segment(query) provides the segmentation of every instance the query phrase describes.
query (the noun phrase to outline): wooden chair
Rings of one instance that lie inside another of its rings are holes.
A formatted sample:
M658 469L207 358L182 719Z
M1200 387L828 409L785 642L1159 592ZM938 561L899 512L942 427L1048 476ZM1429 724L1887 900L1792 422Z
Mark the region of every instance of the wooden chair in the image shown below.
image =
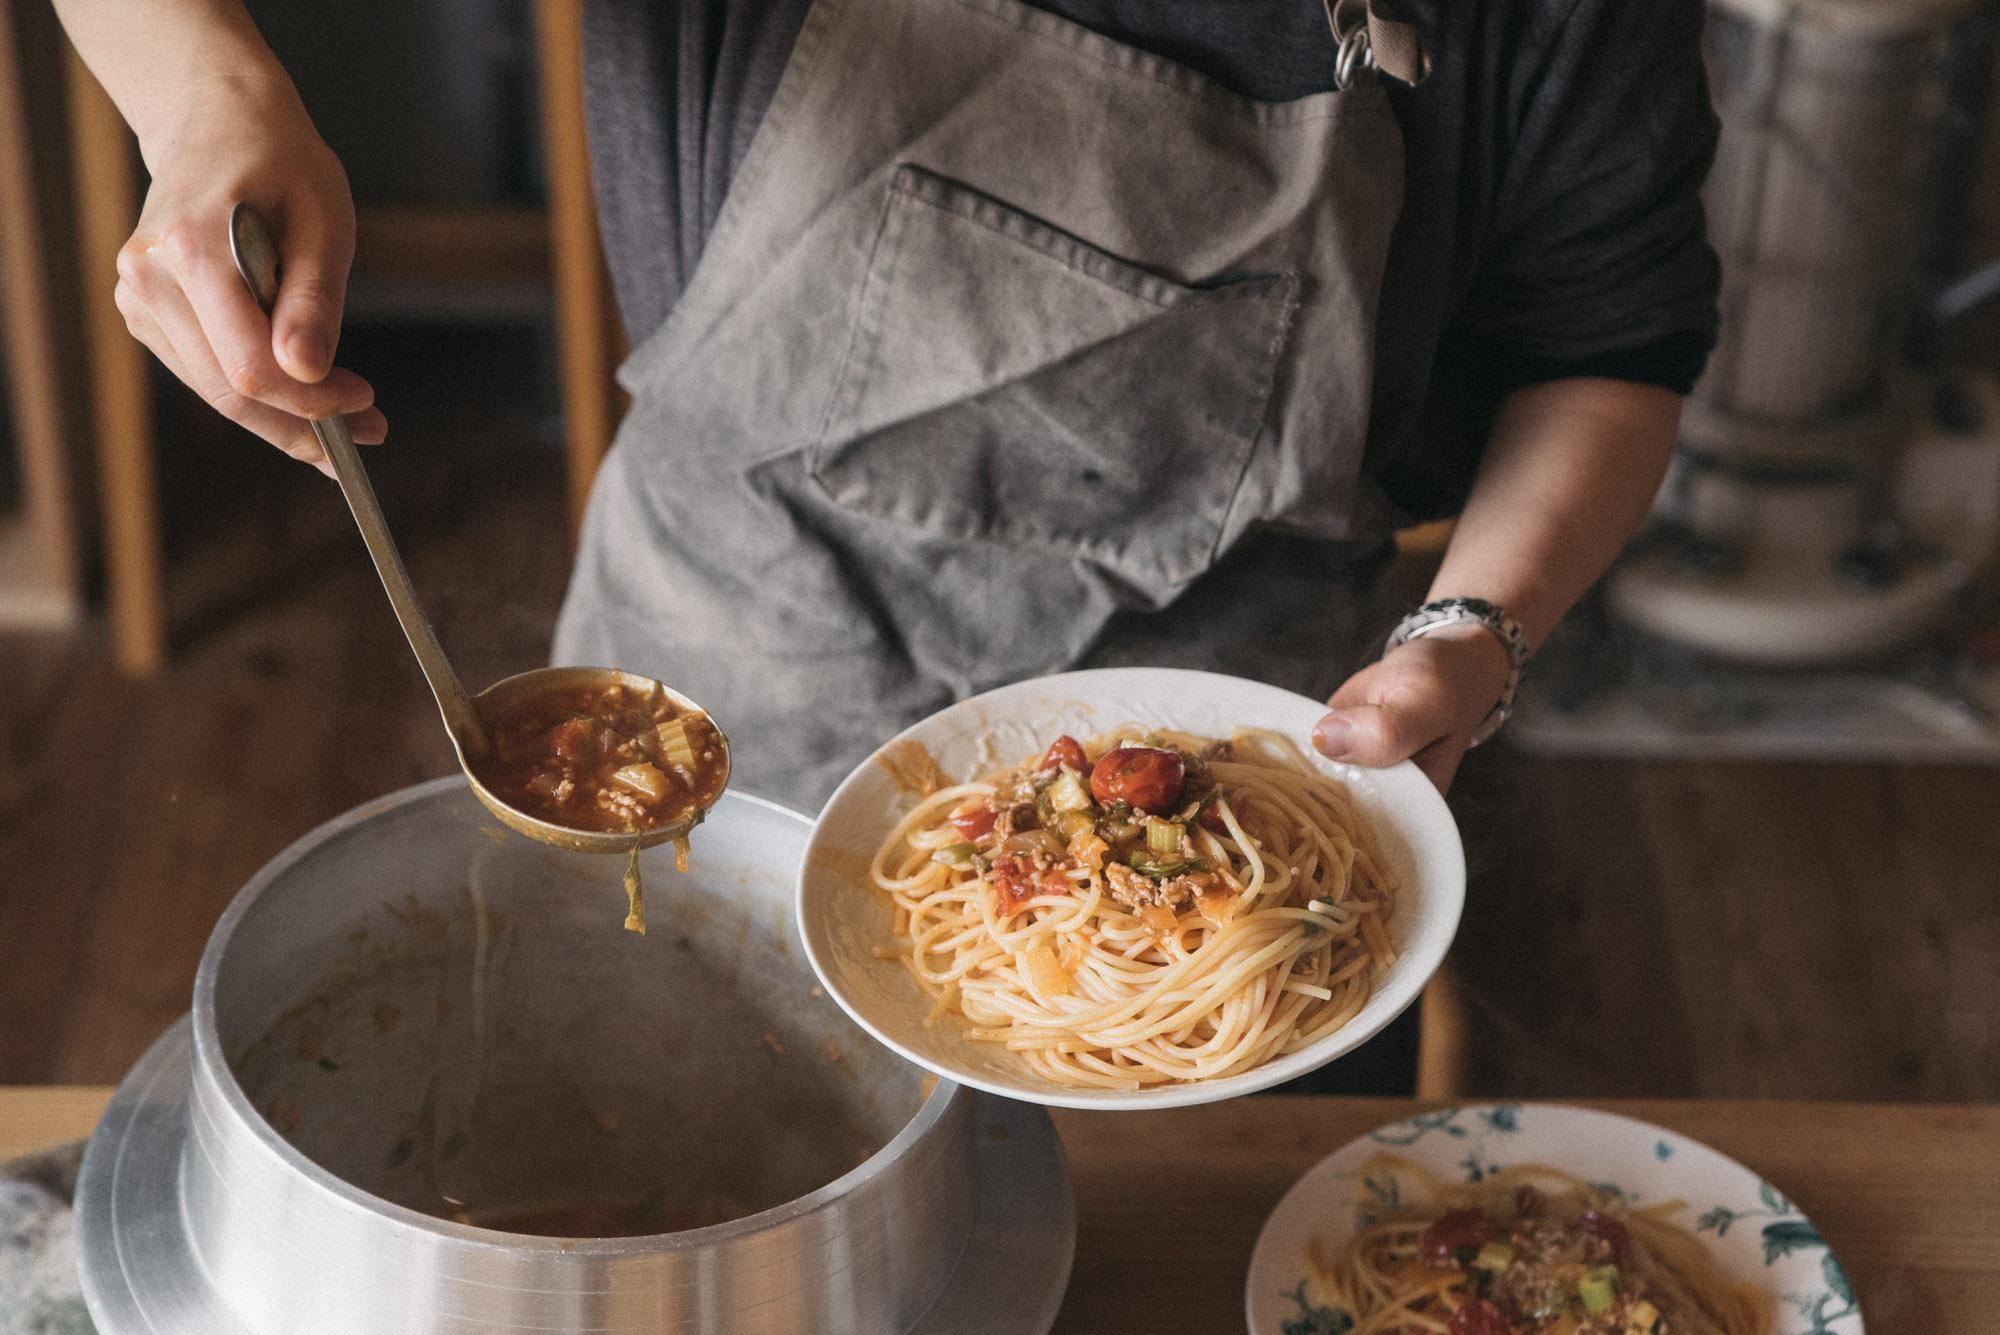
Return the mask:
M1419 1099L1453 1101L1466 1097L1467 1057L1467 1027L1463 1003L1452 963L1448 958L1426 987L1422 998L1416 1090Z

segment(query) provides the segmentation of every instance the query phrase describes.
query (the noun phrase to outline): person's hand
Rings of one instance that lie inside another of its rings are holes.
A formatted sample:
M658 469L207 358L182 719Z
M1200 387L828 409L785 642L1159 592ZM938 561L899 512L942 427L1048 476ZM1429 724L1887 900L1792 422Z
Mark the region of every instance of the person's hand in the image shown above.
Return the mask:
M354 214L344 170L314 129L291 87L280 79L226 80L185 97L186 113L142 148L153 177L136 230L118 255L117 303L132 334L216 410L292 456L330 472L308 420L342 413L358 443L380 443L387 425L365 380L333 365L354 241ZM229 214L239 200L256 208L271 228L281 259L281 286L273 315L265 317L234 267L229 244Z
M1503 693L1508 667L1507 653L1491 633L1479 625L1453 626L1406 642L1349 679L1332 695L1329 711L1314 728L1313 745L1330 759L1377 768L1412 758L1441 791L1446 791L1476 729Z

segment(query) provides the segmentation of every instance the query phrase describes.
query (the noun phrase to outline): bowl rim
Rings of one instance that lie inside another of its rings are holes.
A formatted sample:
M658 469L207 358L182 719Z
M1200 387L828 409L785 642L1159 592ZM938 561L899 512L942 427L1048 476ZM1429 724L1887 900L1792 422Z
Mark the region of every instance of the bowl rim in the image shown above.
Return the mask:
M1402 985L1408 992L1362 1028L1359 1015L1313 1044L1230 1076L1147 1086L1135 1091L1070 1090L999 1080L934 1057L893 1037L845 993L822 951L809 903L808 869L815 865L829 816L893 748L918 739L918 734L956 716L979 713L1000 697L1017 692L1060 689L1063 684L1088 680L1097 683L1123 676L1178 679L1189 688L1222 680L1233 690L1255 688L1324 712L1324 702L1254 679L1192 669L1139 666L1084 669L1023 680L959 700L900 731L882 743L846 776L820 811L800 865L795 890L795 912L808 961L827 992L855 1023L893 1052L946 1080L999 1096L1047 1106L1109 1112L1153 1110L1218 1102L1265 1090L1328 1065L1382 1031L1416 1001L1445 958L1462 920L1467 875L1462 839L1445 799L1410 761L1368 772L1418 777L1421 785L1410 785L1406 777L1392 781L1414 794L1409 800L1428 811L1440 835L1441 872L1404 926L1406 935L1420 938L1416 954L1406 942L1402 954L1416 965ZM1385 994L1378 986L1370 1001Z
M273 884L317 850L384 813L463 790L467 801L475 801L466 777L458 773L412 785L363 803L313 828L266 863L234 897L210 934L196 976L191 1015L192 1071L252 1139L259 1152L313 1188L325 1203L470 1248L542 1252L587 1258L614 1258L700 1250L769 1231L817 1213L876 1178L928 1137L966 1096L958 1083L942 1076L898 1133L854 1168L807 1194L735 1220L681 1232L603 1239L551 1237L511 1233L440 1219L364 1191L313 1162L273 1128L242 1087L224 1053L217 1022L215 987L234 934L254 905ZM810 828L812 821L792 807L735 789L724 791L712 812L727 802L746 803Z

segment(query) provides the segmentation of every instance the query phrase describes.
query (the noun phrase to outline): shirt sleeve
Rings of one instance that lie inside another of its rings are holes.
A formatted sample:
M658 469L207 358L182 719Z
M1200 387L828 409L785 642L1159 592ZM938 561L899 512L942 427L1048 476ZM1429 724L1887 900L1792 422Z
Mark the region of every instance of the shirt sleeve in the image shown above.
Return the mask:
M1687 392L1700 373L1716 338L1719 265L1706 237L1700 189L1714 154L1717 130L1700 49L1703 11L1699 0L1577 0L1523 69L1516 70L1500 100L1508 141L1494 200L1494 226L1466 297L1444 339L1462 350L1487 401L1525 385L1578 375L1611 376Z

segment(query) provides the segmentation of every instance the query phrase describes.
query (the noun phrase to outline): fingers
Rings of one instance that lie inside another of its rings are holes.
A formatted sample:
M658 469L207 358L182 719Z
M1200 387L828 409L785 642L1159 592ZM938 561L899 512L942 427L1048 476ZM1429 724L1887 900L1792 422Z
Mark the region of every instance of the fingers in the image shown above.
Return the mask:
M1328 757L1363 766L1386 766L1401 762L1456 729L1461 711L1447 684L1435 672L1396 670L1385 664L1385 670L1376 674L1365 699L1342 704L1327 714L1314 729L1314 745Z
M387 434L387 424L386 417L379 408L371 407L356 413L345 414L345 418L355 443L362 445L377 445L385 442Z
M1411 760L1431 781L1441 794L1447 793L1453 778L1468 749L1467 736L1460 735L1441 739L1418 751Z
M133 335L220 414L278 447L282 452L331 474L309 422L236 392L221 370L186 299L169 284L153 289L151 301L142 300L133 283L121 279L114 295ZM386 437L386 421L380 411L372 407L346 416L354 438L362 444L378 444Z
M298 459L331 474L310 424L310 417L342 414L358 444L378 444L386 438L387 420L373 405L373 388L345 368L321 369L317 383L306 382L281 369L272 351L270 328L228 259L226 232L215 246L194 245L187 229L177 229L173 241L138 234L120 251L115 298L132 334L219 413ZM339 291L330 306L324 297L326 279L314 273L332 274L337 286L343 285L345 249L336 241L314 242L324 261L310 261L295 308L309 325L330 310L337 324Z
M340 226L319 209L300 208L288 215L281 245L282 283L272 318L273 348L284 371L299 382L318 383L332 370L344 304L346 280L352 258L352 229Z
M170 284L156 284L151 291L144 290L145 278L122 279L114 293L131 332L182 380L222 415L304 462L319 464L324 459L307 422L235 392L222 371L186 299Z
M226 223L211 228L181 222L148 248L147 258L165 267L191 310L212 357L233 393L306 419L361 411L373 403L372 390L358 377L348 373L326 376L315 383L295 378L281 367L273 353L271 324L258 307L230 257Z
M1507 663L1494 642L1440 636L1410 641L1344 683L1330 701L1331 709L1314 728L1313 745L1328 757L1363 766L1388 766L1412 757L1443 788L1457 767L1473 731L1502 693Z

